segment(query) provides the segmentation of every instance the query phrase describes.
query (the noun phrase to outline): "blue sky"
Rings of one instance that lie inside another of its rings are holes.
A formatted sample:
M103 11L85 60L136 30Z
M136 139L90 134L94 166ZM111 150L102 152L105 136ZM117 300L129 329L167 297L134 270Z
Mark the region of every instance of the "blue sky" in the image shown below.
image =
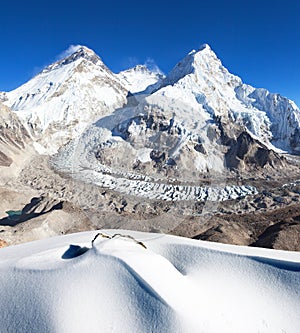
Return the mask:
M40 1L26 0L28 1L2 1L0 11L1 46L0 59L0 91L9 91L28 80L42 68L55 60L70 45L82 44L92 48L112 70L116 72L136 64L154 60L165 74L183 57L191 50L199 48L201 44L208 43L231 72L240 76L245 82L257 87L263 87L293 99L300 106L300 0L272 1L259 0L245 1L240 0L180 1L108 1L87 0L83 1L66 1L62 0Z

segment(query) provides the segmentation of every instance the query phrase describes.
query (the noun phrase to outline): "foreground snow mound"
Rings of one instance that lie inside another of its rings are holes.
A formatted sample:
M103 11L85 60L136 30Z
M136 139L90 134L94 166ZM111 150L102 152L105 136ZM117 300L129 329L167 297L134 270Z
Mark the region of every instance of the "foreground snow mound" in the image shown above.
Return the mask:
M0 309L1 313L0 322L1 332L180 332L298 332L300 325L300 254L209 243L171 236L124 231L120 232L130 237L114 236L115 232L111 230L91 242L97 232L88 232L55 238L3 249L0 252L0 286L1 290Z

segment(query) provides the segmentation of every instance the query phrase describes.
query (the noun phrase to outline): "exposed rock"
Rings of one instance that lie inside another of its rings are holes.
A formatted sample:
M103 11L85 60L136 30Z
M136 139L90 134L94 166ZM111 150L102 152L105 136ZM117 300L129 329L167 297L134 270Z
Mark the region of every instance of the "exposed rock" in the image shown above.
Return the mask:
M244 245L248 245L251 238L246 228L240 225L224 221L223 222L215 223L212 221L213 226L208 229L200 234L193 237L195 239L211 241L216 242L220 242L229 244Z
M0 166L3 166L8 167L12 164L13 160L5 154L4 153L0 151Z
M0 92L0 103L7 101L7 97L6 92Z
M300 216L298 216L296 221L290 222L281 222L271 226L267 228L263 234L259 237L257 241L250 245L255 246L269 248L285 250L292 251L300 251Z
M30 140L29 134L18 118L9 108L4 105L0 103L0 166L8 167L12 164L14 159L20 152Z
M263 168L267 166L273 167L278 166L282 167L285 163L284 159L282 158L276 153L273 150L269 149L260 142L254 139L250 134L246 132L242 132L237 139L231 141L231 145L228 151L225 156L226 166L229 168L246 170L253 169L253 167L259 168Z
M198 152L203 153L201 154L206 154L206 151L202 143L197 143L194 147L194 149Z
M8 246L9 244L5 241L1 239L0 240L0 248L2 248Z

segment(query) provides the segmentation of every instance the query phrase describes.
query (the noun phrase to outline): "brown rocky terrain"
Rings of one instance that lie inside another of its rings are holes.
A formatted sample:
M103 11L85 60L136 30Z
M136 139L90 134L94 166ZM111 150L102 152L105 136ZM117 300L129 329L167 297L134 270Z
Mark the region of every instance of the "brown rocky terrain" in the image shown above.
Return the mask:
M110 190L100 188L94 185L76 181L54 171L49 162L49 157L36 155L23 169L19 176L0 188L1 197L7 199L1 203L0 238L8 245L68 233L105 228L128 229L172 234L204 240L241 245L257 246L285 250L300 251L299 231L300 225L300 184L297 173L293 174L294 181L290 178L277 178L273 175L265 179L227 179L227 182L246 183L257 187L259 193L255 195L219 203L183 202L178 203L147 200L120 194ZM19 215L9 217L4 211L19 211Z
M0 103L0 162L0 166L10 166L13 162L13 157L21 150L25 148L25 144L29 141L29 134L21 123L17 116L9 110L9 108L4 105Z
M17 116L7 107L0 102L0 176L0 185L8 181L12 178L16 178L19 173L30 158L35 152L31 144L31 140L30 135Z

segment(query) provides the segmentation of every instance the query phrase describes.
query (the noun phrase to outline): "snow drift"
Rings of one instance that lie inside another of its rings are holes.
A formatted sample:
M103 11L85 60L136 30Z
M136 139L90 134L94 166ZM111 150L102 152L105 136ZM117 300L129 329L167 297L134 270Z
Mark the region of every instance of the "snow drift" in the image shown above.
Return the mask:
M0 286L1 290L0 309L0 332L183 332L298 332L300 325L300 253L287 252L209 243L172 236L136 232L104 230L108 237L99 236L91 247L91 241L97 232L88 232L59 237L2 249L0 251ZM137 240L121 236L112 237L114 233L129 234Z

